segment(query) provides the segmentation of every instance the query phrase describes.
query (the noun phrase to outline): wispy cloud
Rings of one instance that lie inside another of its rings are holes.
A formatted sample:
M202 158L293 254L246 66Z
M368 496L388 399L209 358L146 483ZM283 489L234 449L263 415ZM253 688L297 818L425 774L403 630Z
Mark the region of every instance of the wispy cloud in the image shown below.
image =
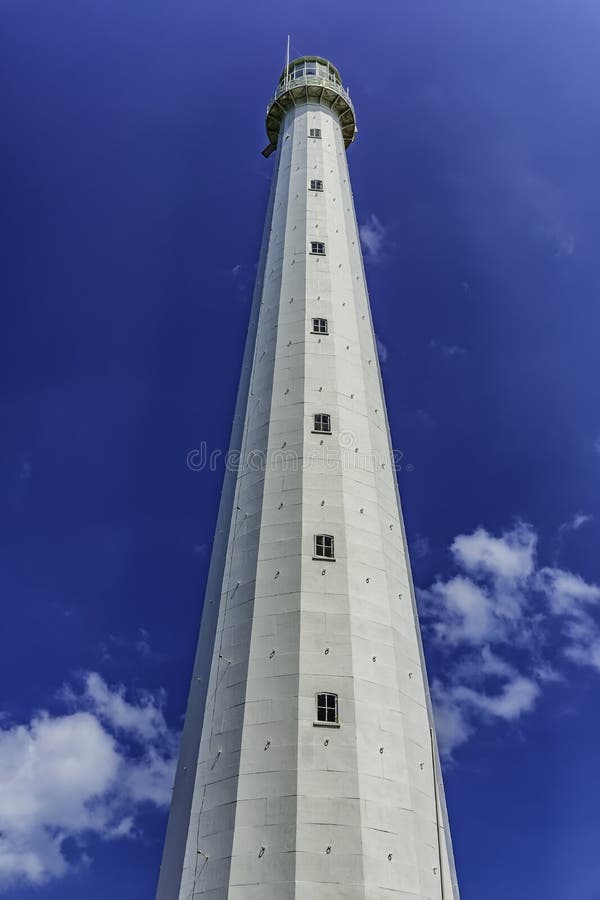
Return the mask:
M540 171L535 168L526 154L524 147L514 142L503 146L499 176L508 195L513 194L521 205L523 216L530 217L531 223L552 251L556 259L570 260L576 253L577 237L572 227L568 198L560 184L550 180Z
M410 542L411 555L419 559L425 558L431 551L431 547L429 539L425 536L417 534Z
M376 263L381 262L383 258L383 253L387 236L387 230L380 221L375 214L370 214L366 221L359 228L359 232L366 259L371 262Z
M425 429L430 430L435 427L435 421L432 415L425 409L418 408L415 413L417 419L420 425Z
M591 514L586 514L578 513L573 516L573 518L566 522L561 524L558 530L562 532L569 531L577 531L584 525L592 521L593 517Z
M593 520L592 514L577 513L568 520L564 522L558 527L556 537L554 543L555 548L554 557L554 563L557 565L564 546L568 537Z
M428 588L419 592L419 602L426 632L444 658L444 676L435 681L432 692L436 705L436 718L442 752L449 756L484 724L500 720L515 721L533 709L547 686L568 676L561 668L571 663L600 670L600 586L587 582L581 575L557 567L540 566L537 558L538 536L531 525L519 521L497 537L481 527L468 534L457 535L449 548L456 572L443 579L439 578ZM568 525L576 530L589 519L580 513Z
M378 353L379 358L382 364L388 361L389 355L389 351L387 347L381 339L376 335L376 345Z
M150 636L146 628L140 627L137 632L133 637L127 637L123 635L115 634L109 635L108 641L101 646L101 657L104 662L112 659L116 656L134 652L146 659L155 661L160 659L160 655L154 650L150 642Z
M429 350L443 357L450 359L463 355L466 352L464 348L458 345L452 344L446 344L436 339L432 339L429 343Z
M576 244L575 236L571 233L565 232L559 229L550 232L555 244L555 257L560 258L565 257L569 258L573 256L575 252Z
M86 847L91 837L112 840L135 836L135 819L142 803L165 807L169 803L174 772L177 738L167 725L162 712L163 695L144 693L133 700L128 699L123 686L111 687L96 673L86 673L81 688L63 688L62 697L70 710L61 716L39 711L25 724L1 724L0 732L0 891L18 883L39 885L64 875L72 868L85 863L89 858ZM69 842L69 855L65 853L65 842Z
M251 297L253 284L255 273L242 263L237 263L231 269L231 277L234 287L236 295L245 302Z

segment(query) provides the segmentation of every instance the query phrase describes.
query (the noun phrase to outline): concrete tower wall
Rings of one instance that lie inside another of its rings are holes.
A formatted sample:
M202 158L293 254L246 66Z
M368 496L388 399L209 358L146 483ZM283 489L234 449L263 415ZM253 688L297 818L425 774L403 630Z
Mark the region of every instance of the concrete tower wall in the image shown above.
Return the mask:
M227 473L161 876L157 900L263 900L351 898L355 900L458 900L408 559L343 137L336 113L316 103L304 103L288 110L280 129L274 177L231 447L242 450L239 473ZM316 725L315 696L324 691L339 695L338 727ZM335 560L314 559L314 535L325 533L335 538ZM332 434L314 433L314 413L331 415ZM328 319L328 334L311 333L313 317ZM311 240L325 243L325 256L310 254ZM323 181L323 191L309 190L312 177ZM321 138L309 138L310 128L321 129Z

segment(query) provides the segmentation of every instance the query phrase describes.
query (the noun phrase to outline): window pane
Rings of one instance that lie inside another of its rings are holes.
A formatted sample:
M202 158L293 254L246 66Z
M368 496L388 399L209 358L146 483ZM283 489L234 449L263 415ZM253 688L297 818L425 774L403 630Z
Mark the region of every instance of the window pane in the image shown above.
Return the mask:
M317 694L316 701L316 721L337 724L338 720L338 698L336 694L330 693Z

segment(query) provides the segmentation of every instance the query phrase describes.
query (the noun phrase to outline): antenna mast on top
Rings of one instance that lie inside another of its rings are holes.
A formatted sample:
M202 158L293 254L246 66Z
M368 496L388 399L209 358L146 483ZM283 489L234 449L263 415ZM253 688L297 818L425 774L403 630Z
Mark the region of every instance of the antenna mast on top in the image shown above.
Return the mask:
M285 76L284 83L286 90L289 85L289 73L290 51L290 35L288 34L287 38L286 61Z

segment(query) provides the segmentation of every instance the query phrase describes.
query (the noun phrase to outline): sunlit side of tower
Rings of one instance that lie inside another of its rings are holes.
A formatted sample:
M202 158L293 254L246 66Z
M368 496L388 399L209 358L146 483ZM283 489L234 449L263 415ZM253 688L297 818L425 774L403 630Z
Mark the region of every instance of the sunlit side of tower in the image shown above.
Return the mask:
M286 65L267 115L268 155L274 152L274 171L231 441L240 463L226 472L157 896L157 900L288 900L384 900L459 900L401 509L346 157L356 131L354 108L336 70L326 59L305 56Z

